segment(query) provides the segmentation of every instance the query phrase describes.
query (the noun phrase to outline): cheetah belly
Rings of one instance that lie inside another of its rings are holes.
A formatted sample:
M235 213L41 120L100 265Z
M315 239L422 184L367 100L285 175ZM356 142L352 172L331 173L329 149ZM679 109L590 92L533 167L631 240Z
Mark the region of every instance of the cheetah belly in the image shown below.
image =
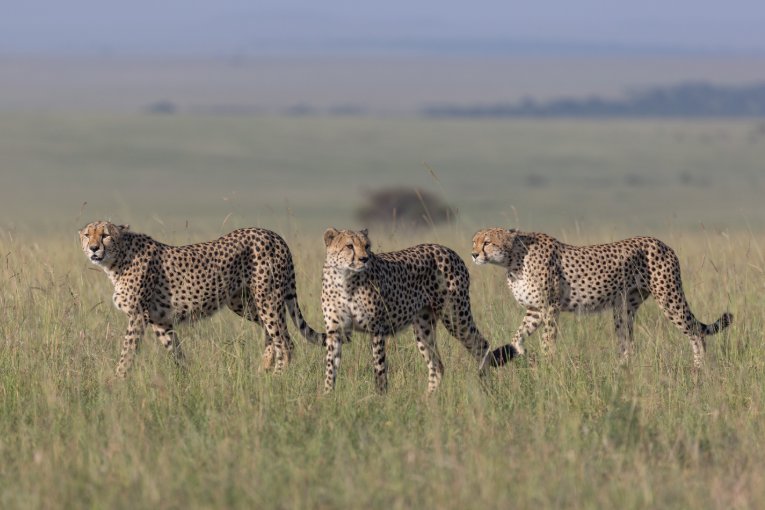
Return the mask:
M612 306L613 298L609 294L593 289L563 281L561 284L561 311L581 313L596 313Z
M179 321L188 321L208 317L231 302L232 288L241 287L239 281L214 269L208 269L207 271L189 272L178 272L175 276L175 281L170 287L170 301L174 317Z
M349 318L354 329L373 333L392 334L407 326L413 322L414 313L423 307L415 305L422 300L418 289L407 289L411 292L396 293L397 298L385 299L374 291L358 289L349 301Z

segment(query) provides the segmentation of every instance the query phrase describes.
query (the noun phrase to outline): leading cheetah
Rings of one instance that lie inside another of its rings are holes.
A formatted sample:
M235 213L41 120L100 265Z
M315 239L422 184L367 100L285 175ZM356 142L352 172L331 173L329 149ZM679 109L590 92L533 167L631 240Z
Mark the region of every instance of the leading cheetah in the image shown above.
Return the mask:
M635 313L644 300L653 295L665 315L690 339L693 352L694 368L702 366L705 349L705 336L714 334L726 328L732 322L732 315L726 312L713 324L707 325L698 321L689 308L682 286L678 257L672 249L661 241L651 237L635 237L613 243L578 247L565 244L543 233L530 233L501 228L489 228L477 232L473 238L472 257L476 264L495 264L507 269L507 283L516 300L527 309L520 327L512 339L512 345L523 354L523 340L543 324L543 349L552 349L557 332L556 322L560 311L575 312L596 312L612 307L616 333L619 338L623 362L628 358L631 349Z
M372 337L372 348L377 391L384 392L387 388L387 369L385 346L387 337L411 324L413 328L419 350L427 362L429 371L428 394L432 393L439 386L443 372L443 366L436 346L436 326L439 319L450 333L456 337L480 363L479 371L483 373L486 365L497 366L505 364L514 354L509 345L490 351L489 342L481 335L473 320L469 298L469 275L464 263L457 254L448 248L435 244L423 244L395 252L377 254L372 252L367 230L356 231L328 228L324 235L326 250L321 301L327 334L326 343L327 349L325 387L327 393L334 388L341 355L342 339L353 329L370 333Z
M87 225L79 232L82 249L87 257L106 272L114 286L113 300L117 308L128 314L128 326L116 372L118 377L124 377L128 372L146 326L150 324L158 339L180 365L185 359L174 328L175 324L207 316L224 306L250 321L261 324L265 328L266 345L262 360L263 368L281 371L288 365L293 345L286 326L285 305L296 325L307 340L320 345L324 343L324 335L313 330L305 322L298 304L293 263L288 246L278 234L268 230L256 228L238 229L214 241L184 246L170 246L159 242L146 235L130 231L128 227L98 220Z

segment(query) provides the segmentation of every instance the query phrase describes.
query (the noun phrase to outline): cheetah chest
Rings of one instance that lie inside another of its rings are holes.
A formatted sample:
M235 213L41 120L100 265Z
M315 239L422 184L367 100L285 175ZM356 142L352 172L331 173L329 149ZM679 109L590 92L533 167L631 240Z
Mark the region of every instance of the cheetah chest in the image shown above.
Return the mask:
M375 314L375 309L374 305L375 297L369 289L358 286L341 285L334 300L334 309L338 320L342 327L347 329L366 330Z
M539 289L534 286L531 282L522 276L518 277L514 275L508 275L507 282L509 289L518 303L525 307L537 308L542 306L543 304L540 300L540 294Z

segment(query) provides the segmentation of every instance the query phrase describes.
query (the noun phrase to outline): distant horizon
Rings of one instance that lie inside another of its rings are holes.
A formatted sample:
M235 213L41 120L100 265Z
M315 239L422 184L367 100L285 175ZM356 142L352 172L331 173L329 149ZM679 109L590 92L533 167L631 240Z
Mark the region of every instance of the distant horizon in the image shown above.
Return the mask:
M3 78L0 82L0 111L104 111L143 112L171 105L174 112L228 112L274 114L287 111L290 115L327 111L343 114L413 115L430 105L447 104L462 105L515 103L529 97L544 102L566 97L617 99L634 90L692 82L704 82L722 86L740 86L765 82L765 56L639 56L603 55L592 57L573 55L518 56L488 55L366 56L353 54L342 56L311 55L273 56L230 55L203 57L145 57L105 55L82 56L0 56Z
M178 48L130 49L118 46L103 45L90 48L81 47L73 48L9 48L7 44L0 46L0 56L9 58L18 57L60 58L95 57L128 58L224 58L291 57L295 58L320 56L329 58L353 56L370 57L433 56L456 57L464 56L475 57L565 57L569 56L584 57L614 56L635 57L680 57L684 56L705 57L718 57L723 56L738 57L765 56L765 47L730 47L714 45L652 44L634 44L618 42L601 42L558 39L476 37L472 38L450 37L426 38L401 37L397 38L322 38L301 40L267 39L251 42L245 45L202 50L198 47Z

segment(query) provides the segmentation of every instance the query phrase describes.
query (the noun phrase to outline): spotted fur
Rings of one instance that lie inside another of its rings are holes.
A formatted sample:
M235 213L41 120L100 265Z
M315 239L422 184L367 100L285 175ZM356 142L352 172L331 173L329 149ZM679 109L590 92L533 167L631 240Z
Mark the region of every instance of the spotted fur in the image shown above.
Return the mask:
M511 229L492 228L478 231L473 238L472 258L478 264L495 264L507 269L507 283L516 300L526 308L526 314L511 343L520 354L524 352L522 340L543 325L542 344L545 350L552 350L557 333L557 320L560 312L597 312L611 308L623 360L628 358L631 350L634 318L638 307L652 295L668 319L691 340L695 368L702 366L705 349L705 337L725 329L732 322L732 315L726 312L712 325L700 323L690 310L682 286L679 262L675 252L660 240L650 237L635 237L613 243L578 247L565 244L543 233L528 233Z
M385 348L387 337L412 324L419 350L427 362L429 371L428 393L432 393L439 386L443 373L443 366L436 344L436 326L439 319L450 334L457 338L480 364L479 370L483 373L485 366L501 366L514 355L508 345L490 352L489 343L481 334L474 323L469 300L469 274L463 262L455 252L443 246L435 244L423 244L395 252L377 254L372 251L367 231L338 230L331 228L325 231L326 259L323 271L322 307L327 333L327 347L325 391L331 391L334 387L341 355L341 339L353 329L371 334L376 387L381 393L387 390L387 366Z
M128 326L116 372L119 377L124 377L128 371L147 325L151 326L159 340L180 365L185 359L174 328L176 324L208 316L225 305L241 316L264 327L266 344L261 363L265 369L283 370L289 363L293 345L286 326L285 307L307 341L320 345L324 343L324 335L313 330L304 321L297 299L294 268L289 248L280 236L269 230L254 228L236 230L214 241L184 246L170 246L159 242L146 235L130 231L127 226L119 226L109 222L99 221L88 224L79 232L82 248L88 258L106 272L114 286L113 300L116 307L128 315Z

